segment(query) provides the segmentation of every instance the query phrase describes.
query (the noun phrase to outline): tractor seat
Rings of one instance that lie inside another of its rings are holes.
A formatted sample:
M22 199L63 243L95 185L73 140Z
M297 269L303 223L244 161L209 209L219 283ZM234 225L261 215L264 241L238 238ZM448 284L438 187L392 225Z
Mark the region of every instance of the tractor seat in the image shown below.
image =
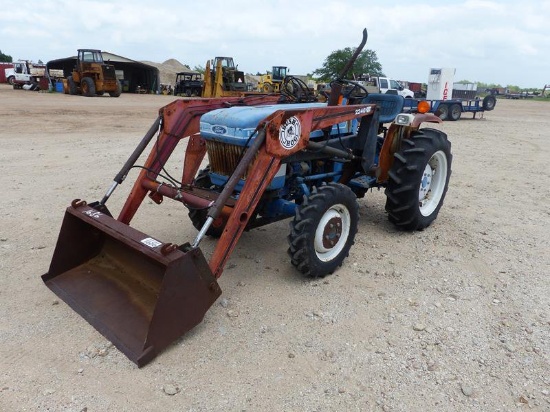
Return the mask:
M399 95L391 94L369 93L362 101L363 104L376 104L380 109L380 115L379 117L380 123L388 123L393 121L398 114L402 112L404 104L404 98Z

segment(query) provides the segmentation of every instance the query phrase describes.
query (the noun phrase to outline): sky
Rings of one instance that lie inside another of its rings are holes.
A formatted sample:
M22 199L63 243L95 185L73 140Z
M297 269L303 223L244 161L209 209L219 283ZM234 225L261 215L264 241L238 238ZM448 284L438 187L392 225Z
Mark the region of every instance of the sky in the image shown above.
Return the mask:
M163 62L169 59L175 59L192 67L206 65L206 61L216 56L231 56L244 73L264 73L275 65L288 66L292 75L304 75L322 67L325 60L333 51L359 45L363 28L367 28L369 36L365 48L375 51L384 74L398 80L427 83L430 68L456 68L454 82L465 80L525 88L541 88L550 81L550 0L525 0L519 1L497 0L382 0L378 1L362 0L265 0L261 1L243 0L130 0L28 0L15 5L12 1L0 0L0 50L15 60L47 61L76 55L77 48L96 48L139 61Z

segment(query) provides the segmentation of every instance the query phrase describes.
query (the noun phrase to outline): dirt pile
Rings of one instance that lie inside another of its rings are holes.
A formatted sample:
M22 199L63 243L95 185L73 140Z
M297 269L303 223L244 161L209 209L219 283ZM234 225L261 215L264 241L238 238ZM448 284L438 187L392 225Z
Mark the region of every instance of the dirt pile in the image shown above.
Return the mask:
M141 63L147 64L155 67L159 69L160 81L163 84L168 84L175 85L176 77L176 73L184 71L189 71L196 72L188 66L183 64L175 59L169 59L162 63L159 63L147 61L141 61Z

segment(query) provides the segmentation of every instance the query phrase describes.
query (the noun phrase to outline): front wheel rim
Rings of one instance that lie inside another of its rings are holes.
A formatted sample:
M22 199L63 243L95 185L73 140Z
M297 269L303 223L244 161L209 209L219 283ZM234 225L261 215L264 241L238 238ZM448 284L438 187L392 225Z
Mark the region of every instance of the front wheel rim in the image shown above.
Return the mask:
M447 159L445 153L441 150L434 153L426 165L420 184L419 191L419 207L420 213L424 216L429 216L435 211L439 204L444 193L448 170Z
M350 232L351 220L351 216L347 207L341 204L337 204L330 207L321 218L318 225L315 233L314 244L315 252L318 258L323 262L327 262L333 259L341 253L345 246Z

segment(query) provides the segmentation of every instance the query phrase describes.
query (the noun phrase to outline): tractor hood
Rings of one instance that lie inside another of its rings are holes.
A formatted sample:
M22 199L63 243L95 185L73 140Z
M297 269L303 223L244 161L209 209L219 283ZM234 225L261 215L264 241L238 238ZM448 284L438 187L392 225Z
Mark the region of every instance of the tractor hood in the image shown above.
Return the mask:
M253 140L252 136L259 122L279 110L288 110L321 107L326 106L326 103L304 103L300 104L280 104L261 106L237 106L229 108L219 109L206 113L201 117L200 124L200 134L205 140L221 142L241 146L250 146ZM333 126L331 134L346 133L350 132L353 125L348 126L347 121ZM311 138L321 137L323 133L319 130L311 133Z

